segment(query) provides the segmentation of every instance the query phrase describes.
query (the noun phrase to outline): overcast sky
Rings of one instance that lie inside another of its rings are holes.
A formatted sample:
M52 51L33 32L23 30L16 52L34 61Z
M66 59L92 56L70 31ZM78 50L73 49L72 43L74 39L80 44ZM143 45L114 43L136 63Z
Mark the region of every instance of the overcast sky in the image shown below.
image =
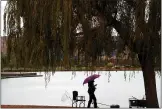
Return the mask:
M3 21L4 9L7 2L8 1L1 1L1 36L4 36L3 31L4 25Z

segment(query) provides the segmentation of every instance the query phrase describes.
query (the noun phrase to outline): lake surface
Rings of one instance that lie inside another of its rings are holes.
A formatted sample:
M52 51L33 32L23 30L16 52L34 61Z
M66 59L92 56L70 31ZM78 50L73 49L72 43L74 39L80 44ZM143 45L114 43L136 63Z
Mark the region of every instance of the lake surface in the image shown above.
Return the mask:
M93 73L100 74L101 76L95 80L95 84L99 84L97 85L97 89L95 92L97 98L97 102L100 103L110 105L114 104L118 104L122 108L126 107L127 109L129 106L129 101L127 100L133 96L139 99L142 99L145 93L144 92L144 86L143 77L141 71L136 71L134 74L131 70L126 72L127 76L125 81L125 75L124 71L111 71L109 74L109 71L84 72L72 72L68 71L66 72L56 72L53 76L50 72L51 76L49 82L46 87L45 77L46 77L44 73L42 72L37 74L43 74L43 77L30 77L18 78L2 79L1 82L1 104L8 104L13 105L11 104L24 105L53 105L58 106L62 105L67 106L71 106L72 91L77 90L80 96L81 95L85 96L86 100L86 106L89 98L87 91L88 87L86 83L83 87L83 82L86 77L91 75ZM156 76L156 81L159 104L161 104L161 79L162 78L157 75ZM98 104L98 106L104 108L108 108L108 106Z

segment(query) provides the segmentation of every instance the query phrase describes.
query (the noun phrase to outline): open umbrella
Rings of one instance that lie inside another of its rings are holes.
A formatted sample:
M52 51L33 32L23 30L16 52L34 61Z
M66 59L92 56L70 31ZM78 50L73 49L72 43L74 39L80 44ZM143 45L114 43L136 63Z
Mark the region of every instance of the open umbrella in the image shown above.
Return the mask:
M94 80L95 79L100 77L101 76L97 74L93 74L95 75L92 75L88 77L84 80L83 85L89 82Z

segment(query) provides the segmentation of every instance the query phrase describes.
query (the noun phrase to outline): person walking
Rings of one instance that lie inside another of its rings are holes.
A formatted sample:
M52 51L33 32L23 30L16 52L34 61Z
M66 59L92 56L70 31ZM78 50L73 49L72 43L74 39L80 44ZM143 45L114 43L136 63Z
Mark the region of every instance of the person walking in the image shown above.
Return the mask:
M94 93L96 89L96 87L94 87L98 84L94 85L94 80L90 81L88 83L88 88L89 100L87 108L90 108L90 106L92 102L93 99L94 107L95 108L99 107L97 105L97 101L96 97Z

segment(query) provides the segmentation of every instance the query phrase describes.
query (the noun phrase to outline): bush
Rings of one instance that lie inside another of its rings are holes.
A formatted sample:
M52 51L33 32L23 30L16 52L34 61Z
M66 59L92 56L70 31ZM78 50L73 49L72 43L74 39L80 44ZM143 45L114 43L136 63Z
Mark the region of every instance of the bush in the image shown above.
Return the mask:
M113 63L109 62L107 65L107 67L113 67Z

